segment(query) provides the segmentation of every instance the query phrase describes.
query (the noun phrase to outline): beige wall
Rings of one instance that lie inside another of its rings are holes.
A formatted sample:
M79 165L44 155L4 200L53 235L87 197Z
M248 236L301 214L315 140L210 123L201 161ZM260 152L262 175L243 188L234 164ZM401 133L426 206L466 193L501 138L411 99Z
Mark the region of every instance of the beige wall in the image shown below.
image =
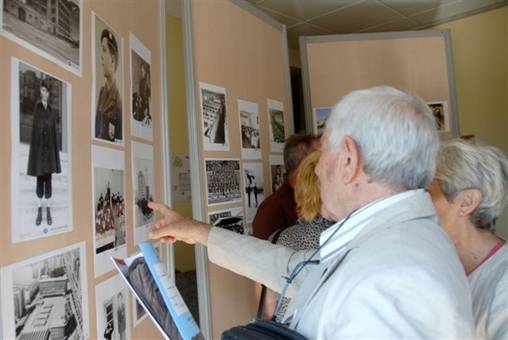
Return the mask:
M171 154L180 155L189 155L187 120L187 115L185 85L184 58L183 46L182 23L180 18L172 16L167 16L168 77L169 125L170 148ZM175 268L181 272L195 270L195 265L194 246L188 245L182 242L176 242L174 246ZM192 206L191 202L179 202L173 204L173 208L180 213L188 217L192 217Z
M435 29L450 29L452 37L460 132L462 134L474 134L477 140L499 147L508 154L508 6L497 9L440 25ZM508 208L498 223L498 232L508 239Z

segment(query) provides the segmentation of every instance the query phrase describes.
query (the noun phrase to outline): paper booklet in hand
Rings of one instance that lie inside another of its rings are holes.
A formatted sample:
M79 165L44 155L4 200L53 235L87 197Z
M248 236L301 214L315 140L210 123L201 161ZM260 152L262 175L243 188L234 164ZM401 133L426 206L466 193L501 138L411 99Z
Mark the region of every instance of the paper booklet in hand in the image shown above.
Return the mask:
M125 259L119 258L111 258L115 266L120 273L140 304L154 322L166 340L179 340L204 339L197 325L174 283L171 281L152 244L147 241L138 245L141 252Z

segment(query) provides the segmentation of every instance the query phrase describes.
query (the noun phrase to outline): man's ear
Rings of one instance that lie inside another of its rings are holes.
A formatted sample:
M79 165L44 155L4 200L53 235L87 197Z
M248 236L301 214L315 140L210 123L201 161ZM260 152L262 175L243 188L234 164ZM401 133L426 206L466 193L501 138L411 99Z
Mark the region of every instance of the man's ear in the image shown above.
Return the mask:
M476 189L467 189L462 191L457 195L455 199L459 204L460 212L462 216L467 216L472 214L479 206L483 196L480 190Z
M342 140L341 145L342 149L341 158L343 171L342 176L344 183L350 183L356 179L361 169L360 149L356 142L349 136L346 135Z

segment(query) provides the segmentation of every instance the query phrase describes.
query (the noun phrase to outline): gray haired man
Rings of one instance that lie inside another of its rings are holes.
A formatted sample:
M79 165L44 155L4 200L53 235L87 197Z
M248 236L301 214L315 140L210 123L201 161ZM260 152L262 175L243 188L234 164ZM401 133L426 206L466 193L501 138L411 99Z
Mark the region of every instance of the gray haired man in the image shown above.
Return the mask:
M474 335L470 293L465 275L453 245L438 224L435 211L429 196L424 190L433 178L439 141L432 114L426 104L419 98L389 87L375 87L349 93L333 108L322 139L322 154L316 170L320 182L323 205L330 215L325 217L339 221L321 234L319 251L295 251L263 241L236 234L184 218L162 205L152 203L151 207L162 213L163 217L153 225L152 237L168 241L180 240L208 245L208 255L212 262L264 284L275 291L286 293L293 298L286 314L286 320L291 328L310 338L329 339L350 338L470 338ZM284 277L289 277L290 284L288 289Z

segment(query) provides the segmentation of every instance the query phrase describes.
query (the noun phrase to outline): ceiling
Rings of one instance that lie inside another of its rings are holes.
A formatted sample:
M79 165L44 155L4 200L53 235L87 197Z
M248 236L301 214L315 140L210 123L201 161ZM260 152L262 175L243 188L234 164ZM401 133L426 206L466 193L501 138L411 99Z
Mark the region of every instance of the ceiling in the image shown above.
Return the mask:
M298 36L354 33L381 32L424 29L441 23L474 14L500 6L508 5L508 0L247 0L252 4L287 26L289 48L298 49ZM168 0L168 14L177 15L180 10L179 0ZM225 1L223 0L193 0L198 1Z

